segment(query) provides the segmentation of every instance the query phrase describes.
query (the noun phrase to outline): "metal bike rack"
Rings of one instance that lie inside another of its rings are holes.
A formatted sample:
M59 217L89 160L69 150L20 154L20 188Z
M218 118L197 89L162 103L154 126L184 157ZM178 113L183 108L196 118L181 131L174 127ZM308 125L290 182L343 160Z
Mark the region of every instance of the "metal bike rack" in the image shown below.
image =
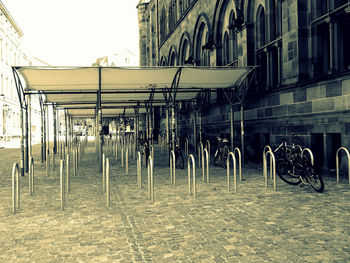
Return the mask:
M148 189L151 202L154 203L154 186L153 169L153 165L152 156L149 156L148 161Z
M141 173L141 168L142 160L140 151L138 151L137 166L137 182L140 189L142 188Z
M239 168L239 171L240 181L242 181L242 166L241 153L240 149L237 147L236 147L233 152L234 156L237 152L238 156Z
M106 171L105 169L106 173L105 183L106 195L106 207L109 208L110 206L110 169L109 158L107 158L106 161Z
M202 158L202 168L203 182L205 182L205 161L206 163L206 171L207 179L207 183L209 183L209 155L207 149L204 149L204 151L202 147L202 154L201 152ZM204 157L205 155L205 159Z
M60 160L60 196L61 210L64 210L65 200L65 188L64 171L64 161L62 160Z
M272 153L272 148L268 145L266 145L263 150L263 174L265 178L265 184L267 188L267 168L266 153L267 151L271 151ZM272 179L272 170L270 170L270 179ZM272 161L270 158L270 166L272 166Z
M188 156L188 152L189 154L188 149L189 143L187 138L185 138L185 155Z
M196 197L196 183L195 166L195 160L193 155L191 153L188 157L188 185L189 195L191 195L191 176L190 167L192 162L193 183L193 195L195 199Z
M126 149L125 156L125 171L127 175L128 173L128 155L129 151L127 147Z
M209 158L209 163L210 161L210 152L211 154L210 149L210 141L208 140L206 140L205 148L207 149Z
M198 151L198 167L200 167L201 163L201 157L203 152L204 146L203 148L203 143L201 142L199 142Z
M106 190L105 188L106 182L106 162L105 153L103 153L102 158L102 176L103 192L107 191Z
M124 167L124 146L122 146L121 149L121 166Z
M348 150L344 147L341 147L337 150L336 155L336 167L337 179L337 183L339 183L339 152L342 150L344 150L347 156L348 164L348 175L349 185L350 183L350 154Z
M21 208L20 207L20 182L19 171L19 167L17 163L14 163L12 171L12 198L13 214L16 214L17 209Z
M176 178L175 173L176 169L175 162L175 154L173 150L170 153L170 183L174 185L174 187L176 183L175 178Z
M312 151L308 148L304 148L301 153L302 157L306 151L307 152L309 153L312 166L314 165L314 159Z
M76 157L75 164L76 168L75 166L76 171L78 171L79 165L79 149L77 145L76 147L76 153L75 157Z
M118 160L118 143L116 140L115 147L115 159L117 163Z
M52 171L55 171L55 154L52 150Z
M34 159L32 156L29 161L29 175L28 177L29 181L28 186L29 184L29 194L31 197L34 193Z
M73 155L73 169L74 167L73 172L74 170L73 176L75 177L77 174L77 166L76 162L77 156L76 157L77 153L76 151L73 147L72 151Z
M47 149L46 154L46 176L49 177L50 173L50 158L49 149Z
M150 147L150 153L152 157L153 165L154 163L154 148L152 144Z
M228 154L227 161L227 191L230 191L230 159L230 155L231 157L233 162L234 178L234 191L235 195L237 191L237 187L236 170L236 160L235 156L233 152L229 152Z
M274 187L275 192L277 190L276 175L276 165L274 153L270 150L268 150L265 155L264 164L263 163L264 169L265 183L265 187L268 188L267 170L267 156L270 155L270 173L273 173Z
M66 193L69 194L70 188L70 156L71 155L67 154L66 159Z

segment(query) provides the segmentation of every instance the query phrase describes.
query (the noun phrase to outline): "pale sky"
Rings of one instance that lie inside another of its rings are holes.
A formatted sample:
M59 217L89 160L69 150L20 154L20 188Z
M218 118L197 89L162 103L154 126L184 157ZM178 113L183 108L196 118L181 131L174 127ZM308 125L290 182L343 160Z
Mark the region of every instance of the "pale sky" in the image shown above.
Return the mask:
M138 56L138 36L137 5L140 0L1 0L14 19L22 30L24 34L22 41L25 51L29 56L36 57L54 66L90 66L99 57L110 55L127 48Z

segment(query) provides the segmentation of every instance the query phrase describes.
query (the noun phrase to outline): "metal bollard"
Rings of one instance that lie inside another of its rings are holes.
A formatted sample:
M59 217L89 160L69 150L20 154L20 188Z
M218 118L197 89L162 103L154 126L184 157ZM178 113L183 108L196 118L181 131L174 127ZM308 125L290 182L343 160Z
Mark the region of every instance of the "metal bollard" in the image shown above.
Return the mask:
M34 158L32 157L30 157L29 164L29 177L28 175L29 183L28 182L29 189L29 195L32 196L34 192Z
M207 140L205 145L205 149L206 148L208 152L209 162L210 164L210 142L211 141Z
M109 158L107 158L106 161L106 184L105 182L106 188L106 207L109 208L110 206L110 173Z
M69 194L70 188L70 156L71 155L67 154L66 159L66 193Z
M118 160L118 142L116 142L115 145L115 159L117 163Z
M185 138L185 155L188 156L188 140L189 139Z
M21 208L20 207L20 182L19 171L19 167L17 163L14 163L12 171L12 198L13 214L16 214L17 209Z
M240 181L242 181L242 166L241 153L240 149L237 147L236 147L233 152L234 156L237 152L238 156L239 168L239 171Z
M230 161L230 155L232 158L233 162L234 178L234 191L235 195L237 191L237 187L236 172L236 160L235 156L233 152L229 152L227 159L227 190L230 191Z
M55 171L55 154L53 150L52 153L52 171Z
M195 177L196 179L195 170L195 160L193 155L191 153L188 157L188 185L189 195L191 195L191 176L190 167L192 162L193 181L193 195L195 199L196 197L196 182Z
M148 161L148 185L149 195L152 203L154 203L154 187L153 170L153 165L152 156L149 156Z
M124 147L122 147L121 150L121 166L124 167Z
M203 150L203 143L201 142L199 142L198 151L198 166L200 169L201 163L201 155L203 152L202 148Z
M277 190L276 175L276 165L274 153L270 150L268 150L265 157L263 166L264 166L265 185L266 189L268 187L267 180L267 155L270 155L270 173L273 173L274 187L275 192Z
M60 198L61 206L61 210L64 210L65 200L65 192L64 185L65 187L64 172L64 161L62 160L60 160Z
M128 173L128 159L129 155L128 157L129 153L128 155L129 151L129 150L130 149L126 148L125 157L125 165L126 171L125 171L127 175Z
M339 152L342 150L344 150L347 156L348 164L348 175L349 185L350 183L350 154L348 150L344 147L341 147L337 150L336 155L336 167L337 179L337 183L339 183Z
M102 178L103 188L103 192L107 191L106 190L105 187L106 181L105 183L106 175L106 162L105 153L103 153L102 162Z
M154 165L154 148L152 144L150 147L150 153L152 157L152 161Z
M207 149L204 149L202 153L202 168L203 178L203 182L205 182L205 161L206 163L206 171L207 179L207 183L209 183L209 155ZM204 157L205 155L205 159Z
M173 150L170 153L170 183L174 185L175 187L175 176L176 178L175 173L176 169L175 164L175 154Z
M140 189L142 188L141 173L141 166L142 160L140 151L138 151L137 166L137 179L138 185Z
M73 172L74 170L73 176L75 177L77 172L76 165L76 153L75 149L72 149L73 159Z
M263 174L265 178L265 185L267 189L267 166L266 153L267 151L271 151L272 153L272 150L270 146L268 145L266 145L263 150ZM270 179L272 179L272 173L270 169ZM270 166L272 165L272 161L270 159Z
M46 176L48 177L50 174L50 156L49 151L47 148L46 155Z

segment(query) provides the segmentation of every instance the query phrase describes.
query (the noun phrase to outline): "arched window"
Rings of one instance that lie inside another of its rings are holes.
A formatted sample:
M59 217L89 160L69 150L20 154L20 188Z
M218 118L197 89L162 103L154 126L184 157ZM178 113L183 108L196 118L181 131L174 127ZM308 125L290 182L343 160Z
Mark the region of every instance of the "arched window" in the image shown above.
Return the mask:
M205 22L201 22L199 26L197 35L195 37L195 57L196 65L203 66L208 66L210 65L209 52L209 48L211 47L208 47L209 41L209 37L208 26Z
M267 63L267 54L265 49L260 49L261 47L265 45L265 14L263 6L260 5L257 10L256 19L255 29L256 43L256 62L258 66L260 66L257 70L257 84L259 88L263 88L267 89L267 67L269 66Z
M237 37L234 26L235 24L236 19L235 14L233 10L231 10L229 18L230 23L229 24L229 34L230 50L229 50L231 55L230 58L231 61L236 61L238 58L237 39Z
M181 47L180 55L179 60L179 65L185 65L186 60L188 60L190 51L189 46L190 48L189 43L187 39L185 39L182 44Z
M265 12L263 7L261 6L260 5L257 12L256 23L256 38L257 48L259 48L265 45L266 41L265 28Z
M167 33L166 23L167 21L165 8L163 7L161 11L160 22L160 41L162 42L164 40Z
M176 53L174 49L172 49L169 56L168 63L169 66L176 66Z
M227 32L225 32L223 40L223 65L228 65L230 62L230 48L229 37Z

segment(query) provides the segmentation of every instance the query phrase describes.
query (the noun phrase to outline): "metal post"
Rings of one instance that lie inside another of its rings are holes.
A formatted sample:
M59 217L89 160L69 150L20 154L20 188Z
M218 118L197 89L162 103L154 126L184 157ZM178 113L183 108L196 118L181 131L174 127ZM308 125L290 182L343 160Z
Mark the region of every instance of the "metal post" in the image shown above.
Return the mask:
M209 183L209 155L207 149L204 149L202 155L202 159L203 165L202 163L203 177L203 182L205 182L204 173L204 160L206 160L206 171L207 179L207 183ZM205 159L204 157L205 155Z
M106 161L106 181L105 179L106 183L106 207L109 208L110 206L110 171L109 158L107 158Z
M20 207L20 181L19 172L19 168L17 163L14 163L12 171L12 198L13 214L16 214L17 209L21 208Z
M28 184L29 188L29 195L32 196L34 192L34 161L33 157L30 158L29 167L29 174L28 178L29 182Z
M236 147L233 152L234 156L236 153L238 154L239 168L240 181L242 181L242 161L240 149L237 147Z
M243 105L242 103L240 108L241 110L240 114L241 112L241 155L243 163L244 163L244 159L245 155L244 154L245 152L244 147L245 149L244 142L244 112Z
M50 153L48 148L46 151L46 176L48 177L50 174Z
M25 159L24 157L25 163L25 172L28 173L29 171L29 144L28 137L29 132L28 115L28 108L29 107L25 106L25 132L24 136L25 148Z
M125 156L125 162L126 174L128 174L128 147L126 147Z
M268 145L266 145L263 150L263 174L265 178L265 185L266 189L268 187L267 170L267 164L266 155L267 151L271 151L272 153L272 150L270 146ZM271 166L271 163L270 164Z
M230 139L231 145L231 151L234 147L234 107L232 103L230 106L230 123L231 128L230 130L231 132L230 137L231 135Z
M188 185L189 195L191 195L191 174L190 170L191 164L192 163L193 182L193 195L195 199L196 197L196 182L195 177L196 179L195 172L195 162L194 157L191 153L188 158Z
M172 116L171 120L172 128L172 149L174 150L176 145L175 140L175 106L173 103L172 110Z
M345 151L346 155L347 155L348 165L348 175L349 185L350 183L350 154L348 150L344 147L341 147L337 150L336 155L336 169L337 179L337 183L339 183L339 153L341 150Z
M70 156L71 155L67 154L66 159L66 193L69 194L70 190Z
M64 180L65 182L64 177L64 160L60 160L60 196L61 206L61 210L64 210L65 198L65 191L64 187L65 185Z
M197 122L196 119L196 110L194 113L193 125L194 123L194 139L193 143L194 145L194 149L197 149L197 136L196 125L197 127L196 122Z
M106 184L106 180L105 182L106 176L106 160L104 152L103 154L102 161L103 165L102 176L103 192L107 191L106 190L105 186Z
M199 116L199 140L202 144L202 112L200 111L198 112Z
M52 107L53 119L53 155L57 154L57 125L56 110L54 106Z
M138 180L137 180L139 188L141 189L142 187L141 172L141 155L140 151L138 151L137 164L137 174Z
M167 107L166 112L166 145L170 144L169 143L169 107Z
M20 114L21 132L21 139L20 137L21 143L21 152L20 156L21 166L21 176L24 176L24 170L25 162L24 157L25 159L24 139L24 131L23 112L23 108L20 108Z
M175 164L175 154L173 150L170 153L170 183L174 185L174 187L176 183L175 179L176 177L175 173L176 169Z
M270 170L274 171L273 172L274 188L275 192L277 190L276 175L276 171L275 158L274 153L270 150L266 152L266 156L269 155L270 155L270 157L272 161L271 163L270 161ZM267 182L267 173L265 179ZM267 167L267 165L265 162L265 167ZM265 157L265 161L266 163L266 159ZM267 188L267 183L266 186ZM272 167L271 165L272 163Z
M154 203L154 187L153 170L153 163L152 158L153 157L149 156L148 161L148 189L151 202Z
M205 146L206 150L207 148L208 154L208 159L209 157L208 161L210 164L210 142L211 141L207 140Z
M234 177L234 191L235 195L237 191L236 168L236 159L233 153L234 152L229 152L227 159L227 190L230 191L230 164L229 160L231 155L233 161Z
M32 124L31 111L32 111L31 106L31 97L29 94L28 99L28 122L29 128L28 126L29 131L28 136L29 144L28 142L29 150L29 158L33 157L32 156L32 129L31 129L32 127L31 122Z

